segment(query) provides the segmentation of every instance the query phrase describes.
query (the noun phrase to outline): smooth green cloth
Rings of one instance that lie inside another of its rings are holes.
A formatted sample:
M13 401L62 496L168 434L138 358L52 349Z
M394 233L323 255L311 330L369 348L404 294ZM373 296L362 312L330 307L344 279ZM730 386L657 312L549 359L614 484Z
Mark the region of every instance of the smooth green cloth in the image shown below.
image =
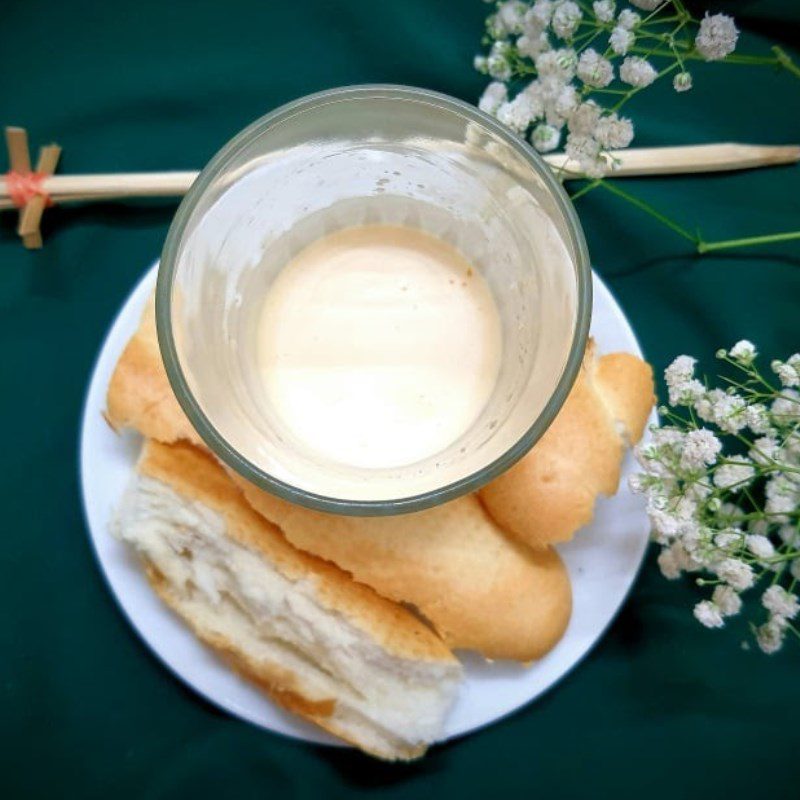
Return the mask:
M377 792L386 797L691 797L798 796L798 717L800 648L795 641L774 658L740 646L746 630L702 630L690 614L699 592L686 581L667 582L658 572L653 551L624 610L589 657L544 698L490 728L438 748L416 765L384 765L352 751L311 746L266 733L214 709L167 672L136 637L106 589L87 540L79 496L77 452L79 414L92 363L113 316L144 269L158 256L175 205L158 201L77 205L45 213L43 251L25 252L14 235L15 215L4 213L0 222L0 309L3 535L0 562L0 797L224 798L346 797ZM488 7L477 0L341 1L118 2L6 0L3 9L1 123L26 125L36 146L55 139L64 147L62 173L199 168L236 131L279 104L326 87L365 82L392 82L429 87L475 102L485 82L471 67ZM713 371L713 351L745 336L757 342L768 359L795 351L799 345L800 257L797 243L698 257L686 241L599 189L578 201L594 264L615 292L658 371L679 353L695 353ZM693 91L677 97L668 86L645 91L631 106L640 145L732 140L783 143L798 139L800 81L768 68L698 66ZM800 227L796 166L739 174L630 181L624 186L713 240ZM713 3L740 15L742 52L766 52L769 44L797 42L800 12L794 2Z

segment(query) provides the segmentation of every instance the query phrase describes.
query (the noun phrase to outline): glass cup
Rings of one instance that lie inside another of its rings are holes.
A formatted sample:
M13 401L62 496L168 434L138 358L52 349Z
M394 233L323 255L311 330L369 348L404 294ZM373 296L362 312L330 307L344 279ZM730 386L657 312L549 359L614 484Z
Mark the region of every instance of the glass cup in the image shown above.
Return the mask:
M588 334L591 304L591 274L584 238L575 211L552 171L533 149L474 106L428 90L393 86L360 86L324 91L281 107L243 130L212 159L186 195L169 230L158 275L156 311L159 342L170 383L183 410L212 452L242 476L286 500L316 509L352 515L384 515L420 510L475 490L514 464L543 434L565 400L580 367ZM492 291L501 319L504 354L491 398L469 428L446 449L413 464L381 469L358 467L324 457L293 437L266 401L257 370L255 332L265 293L273 279L294 254L317 238L345 227L375 223L414 226L453 244L482 275Z

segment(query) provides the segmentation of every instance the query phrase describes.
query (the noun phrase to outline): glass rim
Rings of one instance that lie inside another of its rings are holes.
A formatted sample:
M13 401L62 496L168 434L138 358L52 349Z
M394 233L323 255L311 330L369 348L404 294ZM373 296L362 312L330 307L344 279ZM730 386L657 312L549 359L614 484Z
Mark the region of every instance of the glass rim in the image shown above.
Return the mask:
M250 124L224 145L202 170L181 202L168 231L158 269L155 304L157 334L162 358L170 384L179 404L194 428L213 454L247 480L289 502L317 510L351 516L385 516L419 511L448 501L478 489L508 469L527 453L546 431L565 401L578 375L588 338L592 303L592 278L587 246L576 211L564 189L542 157L529 145L476 106L435 91L392 84L366 84L331 89L308 95L279 107ZM577 302L575 324L569 355L555 389L543 408L523 434L501 455L485 466L444 486L410 496L387 500L356 500L336 498L308 491L276 478L246 458L219 433L205 414L191 391L180 363L172 330L172 287L181 240L200 198L236 155L254 139L295 115L314 107L352 99L392 99L432 104L460 115L480 125L502 140L542 178L567 224L567 230L576 259Z

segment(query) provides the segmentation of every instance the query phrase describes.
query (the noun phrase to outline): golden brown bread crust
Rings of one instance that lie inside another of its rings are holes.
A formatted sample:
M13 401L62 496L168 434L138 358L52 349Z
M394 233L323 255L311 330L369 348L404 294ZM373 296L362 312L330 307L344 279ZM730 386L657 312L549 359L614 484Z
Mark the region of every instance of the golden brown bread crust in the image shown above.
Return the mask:
M132 427L147 437L164 442L171 442L183 439L202 446L202 441L183 412L171 388L160 353L156 331L154 298L152 295L146 305L137 330L125 348L116 366L108 387L106 419L114 429Z
M223 516L227 524L227 533L233 540L258 551L287 578L294 580L313 578L319 599L331 609L340 613L368 632L387 651L398 657L455 663L454 656L434 632L403 607L382 597L369 587L358 583L336 566L295 548L284 537L275 525L253 510L228 476L212 456L187 443L165 444L149 440L143 449L138 468L140 473L164 483L183 496L196 500Z
M652 370L648 364L628 353L615 353L597 358L591 341L578 377L557 417L533 449L510 469L479 491L479 496L493 518L521 541L534 548L570 539L578 529L591 521L597 495L613 495L617 489L626 444L636 442L641 436L654 401Z
M621 422L624 428L624 437L627 445L633 445L641 439L650 413L655 402L653 372L652 367L646 362L629 353L618 352L602 356L597 360L595 376L597 387L613 418Z
M425 511L394 517L347 517L323 513L287 503L232 474L250 504L267 519L277 524L294 546L334 562L387 598L414 605L451 647L477 650L490 658L532 661L547 653L562 636L571 615L571 588L567 572L558 554L550 548L535 552L512 541L491 519L473 494Z

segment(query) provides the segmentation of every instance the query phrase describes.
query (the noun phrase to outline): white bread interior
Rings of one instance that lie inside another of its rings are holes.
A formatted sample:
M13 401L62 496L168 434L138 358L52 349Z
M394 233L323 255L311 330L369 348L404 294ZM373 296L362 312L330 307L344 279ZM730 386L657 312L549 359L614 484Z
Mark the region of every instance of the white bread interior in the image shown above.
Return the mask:
M385 600L334 567L293 549L275 528L251 511L222 470L209 457L187 445L167 445L147 443L138 472L113 522L116 535L135 549L145 563L151 581L163 600L189 624L197 636L224 656L241 673L261 686L280 704L372 754L385 759L410 759L418 756L441 735L444 718L454 700L461 677L461 666L435 635L404 608Z

